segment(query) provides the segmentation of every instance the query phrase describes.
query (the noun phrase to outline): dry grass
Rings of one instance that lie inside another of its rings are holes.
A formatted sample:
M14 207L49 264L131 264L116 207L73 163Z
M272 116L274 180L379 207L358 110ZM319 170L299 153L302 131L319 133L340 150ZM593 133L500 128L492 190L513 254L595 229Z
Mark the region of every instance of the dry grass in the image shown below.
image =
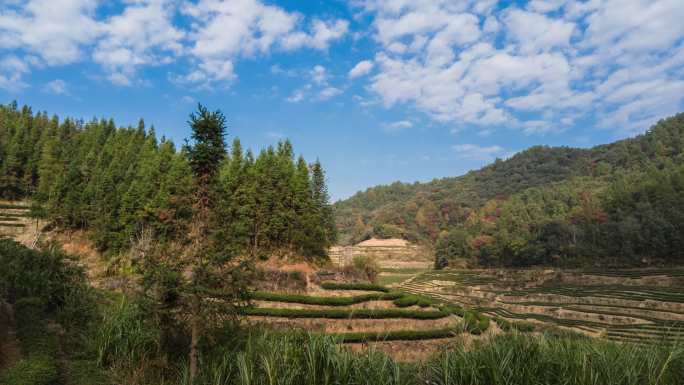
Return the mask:
M279 329L301 329L314 332L334 333L355 332L384 332L406 330L416 331L451 327L461 321L461 317L451 315L440 319L432 320L398 319L326 319L318 318L296 319L277 317L245 317L247 321L252 324L260 324L269 326Z

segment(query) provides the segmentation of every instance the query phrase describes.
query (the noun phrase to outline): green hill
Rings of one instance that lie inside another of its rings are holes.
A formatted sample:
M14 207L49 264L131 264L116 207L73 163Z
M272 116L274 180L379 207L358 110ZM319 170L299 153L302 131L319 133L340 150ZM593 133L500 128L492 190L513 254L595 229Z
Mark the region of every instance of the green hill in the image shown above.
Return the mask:
M576 195L585 192L599 193L618 178L627 175L652 174L652 170L668 169L684 163L684 112L657 123L643 135L588 149L536 146L521 152L506 160L499 160L479 170L470 172L462 176L434 180L428 183L407 184L398 182L390 185L370 188L334 205L341 240L346 243L353 243L371 236L384 237L402 237L410 240L434 244L442 233L463 226L490 202L502 202L522 193L534 194L530 189L547 189L563 190L572 187Z

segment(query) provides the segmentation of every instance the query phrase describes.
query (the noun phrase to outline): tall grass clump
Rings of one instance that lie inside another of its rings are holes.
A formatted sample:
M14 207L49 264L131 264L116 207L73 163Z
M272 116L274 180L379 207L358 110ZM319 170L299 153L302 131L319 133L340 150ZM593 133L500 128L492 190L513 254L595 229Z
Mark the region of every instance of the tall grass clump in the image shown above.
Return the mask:
M594 339L566 339L543 336L532 337L514 333L496 337L487 342L481 340L468 349L461 345L442 353L426 364L422 376L425 383L440 385L454 384L465 385L521 385L554 384L591 385L675 385L684 383L684 351L681 346L668 348L655 346L621 345Z
M353 384L384 385L404 385L415 384L415 375L408 366L397 363L388 357L372 350L358 355L339 346L335 337L299 332L277 333L259 332L251 334L242 349L212 354L212 359L204 373L203 384L220 385L319 385Z
M161 356L160 351L160 337L159 330L147 316L145 309L137 302L122 298L119 303L106 311L102 321L93 337L92 347L95 352L97 363L102 366L112 368L115 373L125 373L129 377L136 377L136 383L142 383L151 376L156 376L153 370Z

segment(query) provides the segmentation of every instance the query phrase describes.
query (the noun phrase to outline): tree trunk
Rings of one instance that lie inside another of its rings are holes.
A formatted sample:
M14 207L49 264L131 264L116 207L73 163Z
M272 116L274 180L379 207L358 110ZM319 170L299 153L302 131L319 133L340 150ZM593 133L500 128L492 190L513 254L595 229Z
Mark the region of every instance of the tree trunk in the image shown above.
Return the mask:
M190 367L190 384L194 384L199 372L199 347L200 331L199 300L196 295L193 298L191 326L191 342L189 355Z

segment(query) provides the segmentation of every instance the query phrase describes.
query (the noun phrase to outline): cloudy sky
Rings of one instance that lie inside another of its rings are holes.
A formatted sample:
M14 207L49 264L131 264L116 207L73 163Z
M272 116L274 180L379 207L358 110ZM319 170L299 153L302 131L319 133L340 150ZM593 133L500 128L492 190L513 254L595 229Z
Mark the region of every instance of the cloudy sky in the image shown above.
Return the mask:
M0 0L0 103L13 101L63 116L115 118L119 125L135 124L141 116L159 132L179 143L190 134L185 120L198 101L228 115L230 136L239 136L247 146L258 149L288 137L309 160L319 157L326 167L332 196L339 199L372 185L400 180L408 182L457 175L535 144L589 146L644 132L655 121L684 109L684 7L681 0L529 1L395 0Z

